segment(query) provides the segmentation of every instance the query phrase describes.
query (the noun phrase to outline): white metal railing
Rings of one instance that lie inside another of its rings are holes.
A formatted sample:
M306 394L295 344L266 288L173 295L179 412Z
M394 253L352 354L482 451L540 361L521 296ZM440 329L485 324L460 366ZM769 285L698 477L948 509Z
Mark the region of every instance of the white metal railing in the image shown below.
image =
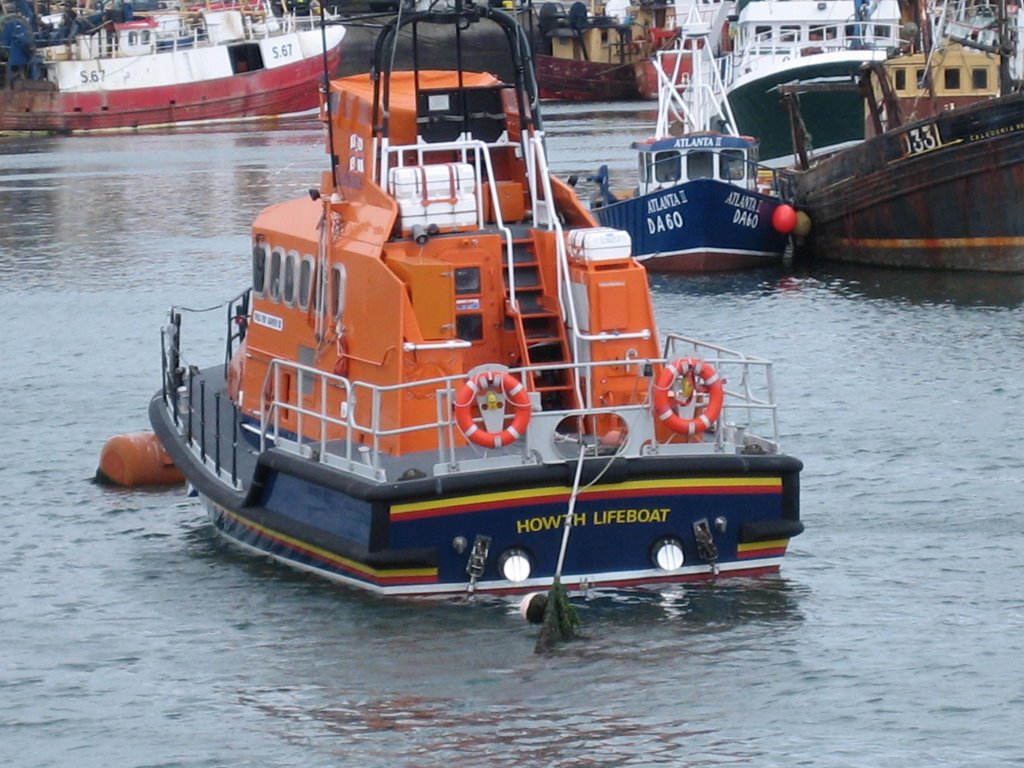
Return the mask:
M358 382L291 361L274 360L266 373L260 429L261 450L271 441L278 447L324 463L341 462L346 468L385 480L382 440L428 430L436 435L436 464L457 466L457 429L452 413L457 391L466 383L465 373L386 386ZM771 361L749 357L728 349L674 334L666 338L664 359L635 358L513 368L508 372L524 381L527 374L570 369L577 381L592 381L592 369L627 364L641 378L641 372L683 357L697 357L711 364L726 381L725 407L714 440L686 447L691 451L721 451L726 441L756 445L770 453L779 451L777 415ZM587 390L586 402L592 404L581 408L536 412L528 430L550 428L569 417L586 418L615 413L637 427L642 434L654 435L656 417L652 410L649 388L635 403L594 407L594 392ZM433 419L385 428L384 403L388 396L413 389L432 391L437 403ZM525 441L493 455L519 454L519 462L528 460ZM625 456L650 453L650 445L637 445ZM369 402L368 418L359 419L358 402ZM294 427L286 431L281 422L288 415L294 416ZM291 377L288 398L282 397L284 376ZM550 444L554 434L534 439L531 444ZM332 403L339 411L331 413Z
M762 358L746 356L727 348L671 333L666 336L664 351L666 360L676 360L682 357L695 357L710 363L726 381L723 420L744 430L763 447L773 452L779 451L779 431L773 367L772 362Z
M841 22L829 23L806 22L789 26L774 26L770 29L752 36L741 34L737 50L729 56L725 78L727 82L768 65L779 64L806 56L823 53L855 50L872 51L883 51L899 44L900 24L896 22L849 19Z
M529 155L531 163L535 164L536 170L535 176L540 180L548 223L548 228L555 230L556 260L556 288L562 310L562 318L572 330L573 350L573 359L580 359L579 343L632 339L647 339L651 337L651 332L648 328L642 331L625 333L586 333L582 331L579 316L574 297L570 289L568 253L563 229L554 205L550 171L547 164L543 141L543 135L538 132L533 135L528 145L530 149ZM536 206L536 190L534 190L534 201Z
M212 39L206 15L174 10L150 12L141 11L134 14L137 19L153 19L159 25L154 29L128 30L117 31L112 27L97 30L97 34L81 35L75 39L41 48L42 55L48 61L63 61L69 58L88 59L112 59L208 48L237 41L233 39L219 41ZM244 40L255 41L286 33L317 29L320 25L319 15L297 16L293 13L275 16L266 2L259 2L251 4L240 4L223 10L240 12ZM128 43L128 35L148 34L148 43ZM327 14L324 20L333 20L340 18L335 14ZM68 51L73 45L75 52L73 56Z
M487 179L493 181L488 186L490 209L493 213L495 226L502 233L509 281L508 289L511 306L517 306L513 238L511 231L503 220L498 188L490 153L491 148L519 146L506 138L489 143L470 137L464 137L457 140L448 142L420 143L413 145L391 145L387 137L380 140L380 152L375 152L373 157L379 158L379 163L373 170L376 183L386 190L390 169L408 166L404 158L411 153L415 158L415 165L423 165L429 155L439 153L447 155L454 153L464 161L473 166L477 183L474 192L476 199L476 228L483 228L486 210L482 180Z

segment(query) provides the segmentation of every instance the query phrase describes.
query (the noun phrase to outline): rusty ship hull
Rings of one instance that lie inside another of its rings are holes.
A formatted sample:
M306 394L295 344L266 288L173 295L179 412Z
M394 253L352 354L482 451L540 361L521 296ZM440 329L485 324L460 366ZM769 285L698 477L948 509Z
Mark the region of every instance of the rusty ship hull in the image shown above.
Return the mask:
M795 204L811 218L810 235L797 247L797 257L892 267L1024 273L1024 210L1018 198L1024 182L1024 94L1013 94L924 118L871 138L795 175Z

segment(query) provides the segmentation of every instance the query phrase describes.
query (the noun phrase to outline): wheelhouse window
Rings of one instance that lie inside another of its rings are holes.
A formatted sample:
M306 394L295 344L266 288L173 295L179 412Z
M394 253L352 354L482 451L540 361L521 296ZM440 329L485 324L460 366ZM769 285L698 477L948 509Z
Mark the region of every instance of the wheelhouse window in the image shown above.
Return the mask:
M961 70L957 67L949 67L944 72L944 86L946 90L961 90Z
M972 84L972 88L975 90L987 90L989 87L988 72L987 68L972 68L971 74Z
M652 157L650 153L641 151L638 155L638 179L640 183L650 183L652 175Z
M692 152L688 155L687 162L687 179L714 178L714 153L710 152L702 151L700 152Z
M266 288L266 265L268 248L265 242L257 241L254 245L252 251L252 261L253 291L255 295L262 297Z
M272 301L277 302L281 299L283 253L280 249L275 249L271 255L271 261L269 275L269 296Z
M746 172L746 164L743 150L737 149L726 149L721 152L720 157L720 178L724 180L733 181L740 181L744 180Z
M907 72L905 68L901 67L894 70L894 89L902 92L907 90Z
M305 310L309 307L312 278L312 274L313 260L312 256L307 255L302 258L300 266L298 286L298 302L301 309Z
M284 302L289 306L293 306L295 302L296 276L298 258L298 254L293 251L288 253L285 260L283 280L284 288Z
M654 171L655 181L660 183L675 182L679 180L681 176L681 156L679 152L674 151L655 152L654 159Z

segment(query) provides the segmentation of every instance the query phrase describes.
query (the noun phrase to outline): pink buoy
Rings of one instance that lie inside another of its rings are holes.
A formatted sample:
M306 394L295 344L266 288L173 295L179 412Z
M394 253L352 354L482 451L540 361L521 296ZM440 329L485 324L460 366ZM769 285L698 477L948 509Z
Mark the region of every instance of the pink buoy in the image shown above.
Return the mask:
M777 207L773 213L771 221L774 229L781 234L790 234L794 229L797 222L797 215L795 209L791 206L787 204L782 204Z

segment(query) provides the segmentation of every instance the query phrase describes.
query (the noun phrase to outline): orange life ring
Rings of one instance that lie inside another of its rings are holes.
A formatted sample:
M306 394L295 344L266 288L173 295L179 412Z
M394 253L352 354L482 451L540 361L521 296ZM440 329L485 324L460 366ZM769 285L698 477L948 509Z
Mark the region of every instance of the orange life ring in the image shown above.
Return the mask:
M457 392L454 404L454 414L456 423L467 439L476 444L488 448L498 448L514 442L525 433L531 414L531 403L525 385L509 373L498 371L486 371L477 374L469 379ZM511 424L499 433L486 431L475 424L471 411L471 407L479 393L488 389L493 391L497 388L514 405L515 411Z
M655 414L668 428L677 433L691 436L705 432L720 417L724 399L724 379L720 378L712 365L699 359L691 358L681 358L665 366L659 374L654 386L653 401ZM692 418L685 418L678 415L674 408L675 400L671 393L673 385L678 377L687 375L692 372L709 392L709 401L703 413Z

